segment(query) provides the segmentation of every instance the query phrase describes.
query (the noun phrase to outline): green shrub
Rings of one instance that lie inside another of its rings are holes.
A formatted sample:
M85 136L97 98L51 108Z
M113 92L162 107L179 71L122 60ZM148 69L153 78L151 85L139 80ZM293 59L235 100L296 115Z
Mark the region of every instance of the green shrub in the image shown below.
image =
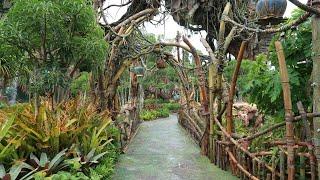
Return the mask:
M157 118L156 114L154 112L156 111L152 110L151 111L145 110L143 110L140 114L140 119L145 120L143 121L148 121L153 120Z
M51 176L50 179L55 180L90 180L90 178L86 176L86 175L81 172L78 172L74 174L69 172L61 171L59 172L58 173Z
M80 76L76 79L72 81L71 86L70 85L71 92L73 95L77 95L80 92L88 92L90 88L89 80L90 76L88 72L82 72Z
M169 117L170 113L170 111L166 108L160 108L162 109L152 110L145 110L140 113L140 119L145 120L143 121L148 121L157 119L158 118L162 118Z
M117 161L120 154L119 149L117 146L109 146L109 148L107 150L107 154L101 159L101 163L96 167L95 168L91 168L90 173L91 179L111 179L112 175L113 175L116 162Z
M162 109L157 110L157 114L158 112L157 117L165 118L163 117L169 117L170 113L169 109L165 108L160 108Z
M160 104L168 102L167 100L159 99L151 99L153 98L144 100L144 104L148 105L149 104Z
M179 110L181 106L180 105L179 103L164 103L163 106L163 108L165 108L171 111L175 111Z

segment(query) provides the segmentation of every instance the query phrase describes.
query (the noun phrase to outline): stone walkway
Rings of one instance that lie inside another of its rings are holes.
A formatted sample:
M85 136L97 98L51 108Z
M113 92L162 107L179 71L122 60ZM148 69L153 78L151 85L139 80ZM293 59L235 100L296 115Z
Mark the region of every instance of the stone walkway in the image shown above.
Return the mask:
M229 180L238 179L227 172L222 170L213 165L206 157L200 155L200 149L188 135L182 127L178 124L176 115L170 115L170 117L153 121L142 123L138 133L129 146L127 153L120 156L120 159L113 179L118 180Z

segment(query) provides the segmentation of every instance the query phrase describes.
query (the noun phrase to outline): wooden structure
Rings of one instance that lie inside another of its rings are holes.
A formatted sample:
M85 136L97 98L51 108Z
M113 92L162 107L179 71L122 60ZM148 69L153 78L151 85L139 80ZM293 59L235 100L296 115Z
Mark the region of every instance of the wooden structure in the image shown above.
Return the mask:
M174 67L181 82L181 99L186 100L179 113L179 123L191 134L201 147L203 154L208 156L212 162L222 169L231 171L235 175L243 179L288 179L292 180L297 178L304 179L319 179L320 167L320 125L319 121L320 113L320 88L319 84L320 64L318 55L313 58L314 64L313 68L314 78L314 109L312 113L307 113L301 103L297 104L300 115L294 116L292 112L293 105L291 101L290 85L283 48L280 41L275 41L279 63L285 111L285 119L280 123L247 137L241 137L234 132L234 123L232 114L233 102L237 80L243 57L252 57L263 48L267 46L271 36L275 33L285 31L304 22L313 14L313 50L316 54L320 54L319 37L320 27L318 3L305 5L296 0L289 0L307 12L298 19L278 28L270 28L262 29L258 27L249 27L242 21L238 21L239 12L233 12L238 8L248 7L251 11L251 5L255 1L233 1L229 3L223 0L219 1L211 0L206 1L198 0L183 1L185 0L169 1L171 10L175 10L173 15L176 21L185 26L189 27L187 19L203 28L207 28L209 34L217 33L214 37L217 41L217 47L202 38L202 42L210 56L210 62L208 66L203 67L200 58L192 44L186 37L182 38L186 45L181 45L178 40L177 43L158 43L144 49L144 53L161 52L165 57L166 63ZM112 42L110 57L106 61L106 70L112 74L105 74L102 80L106 78L107 85L102 86L101 92L107 92L101 95L101 102L107 101L109 106L113 104L115 97L112 93L118 84L119 77L140 55L120 61L117 60L118 47L125 43L124 39L130 35L135 24L140 24L155 15L160 2L154 0L152 4L148 4L147 1L133 1L133 8L129 8L128 13L111 27L107 27L106 40ZM180 60L180 54L177 59L170 53L166 52L161 48L165 46L175 46L192 54L196 65L195 69L198 80L201 107L195 107L191 94L192 90L189 85L188 77ZM282 127L286 129L285 139L269 143L274 147L278 147L279 151L273 152L269 151L253 152L249 149L247 144L254 139L265 135ZM227 52L237 56L237 64L234 71L230 87L226 87L222 74ZM294 130L297 122L302 122L307 133L307 141L301 141L294 136ZM242 31L255 37L259 35L263 40L267 39L267 43L258 38L239 39L234 37L243 37ZM208 27L208 17L216 14L214 22L213 27ZM212 9L206 10L206 2L218 10L212 14ZM314 118L312 131L306 118ZM251 44L262 44L262 48L255 48ZM137 90L132 90L131 95L137 96ZM140 10L129 16L130 11ZM133 100L132 108L137 107ZM132 81L132 85L135 85L136 81ZM225 122L223 115L226 114ZM188 2L194 4L184 4ZM117 108L107 107L113 109Z
M194 110L182 109L179 114L179 121L198 142L202 147L204 153L219 167L226 170L231 170L233 174L243 179L287 179L291 180L296 179L315 179L319 178L319 165L315 162L320 162L318 137L319 129L318 116L319 118L319 102L314 102L314 113L306 113L302 103L298 101L299 116L294 116L292 110L292 106L290 87L290 81L287 70L285 56L281 41L276 41L275 45L279 62L280 72L283 94L285 113L285 118L283 122L275 125L263 131L259 132L247 137L242 137L234 133L232 109L234 92L244 52L248 44L246 41L243 42L238 53L237 62L233 75L229 91L227 100L223 101L221 74L218 67L223 67L224 57L228 44L235 33L231 30L225 38L225 27L227 22L239 27L245 27L234 22L231 16L231 4L227 4L222 14L218 42L218 48L214 53L206 41L202 39L203 43L211 57L212 63L208 68L209 109L210 121L206 120L206 114L197 114ZM285 127L286 133L284 141L275 142L271 145L280 149L276 152L251 152L248 148L247 144L254 139L276 130L281 127ZM276 29L255 30L251 29L246 29L249 31L272 33L280 32L290 28L293 24L298 25L310 16L308 12L295 22L286 26ZM318 17L316 14L313 20L313 39L314 45L313 52L320 53L318 40L319 32ZM306 142L303 142L294 137L294 130L297 126L294 124L301 121L304 125L303 126L306 132ZM314 57L314 75L319 76L319 67L318 56ZM312 130L306 118L314 118L313 124L314 128L313 132L314 138L312 142ZM319 87L314 87L314 101L318 101L319 97ZM209 131L208 144L203 144L206 133L207 128ZM226 110L225 126L222 116ZM318 79L314 79L314 83L318 84ZM270 159L266 162L264 159ZM214 103L218 104L215 107ZM203 106L207 105L202 103Z

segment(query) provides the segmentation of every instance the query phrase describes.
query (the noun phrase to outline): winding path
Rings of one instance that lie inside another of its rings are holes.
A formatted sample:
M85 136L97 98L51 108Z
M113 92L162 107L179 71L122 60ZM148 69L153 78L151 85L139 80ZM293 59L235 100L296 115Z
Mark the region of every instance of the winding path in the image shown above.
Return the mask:
M170 115L170 117L148 122L142 123L138 132L138 133L129 146L127 153L120 156L119 162L117 165L115 175L113 179L118 180L210 180L229 180L238 179L227 172L222 170L213 165L206 157L200 155L200 149L177 122L177 115Z

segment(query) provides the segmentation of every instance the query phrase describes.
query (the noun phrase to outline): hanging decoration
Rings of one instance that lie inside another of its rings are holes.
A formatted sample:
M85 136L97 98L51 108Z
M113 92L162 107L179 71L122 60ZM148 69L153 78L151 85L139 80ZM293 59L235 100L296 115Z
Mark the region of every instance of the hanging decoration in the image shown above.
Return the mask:
M158 69L162 69L166 68L167 65L164 57L162 56L160 56L156 61L156 65Z

